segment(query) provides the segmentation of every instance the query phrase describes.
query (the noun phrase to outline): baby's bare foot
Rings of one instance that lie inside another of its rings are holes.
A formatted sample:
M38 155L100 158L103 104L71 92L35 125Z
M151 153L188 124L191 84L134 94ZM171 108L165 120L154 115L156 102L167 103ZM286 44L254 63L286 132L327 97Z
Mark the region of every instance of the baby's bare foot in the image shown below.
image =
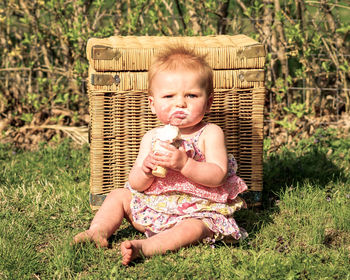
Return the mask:
M93 242L99 247L106 247L108 246L108 242L106 237L104 237L101 233L97 232L94 232L90 230L86 230L86 231L80 233L73 237L73 243L78 244L76 243Z
M122 242L121 246L122 262L123 265L127 265L133 260L141 256L142 248L142 240L134 240L130 241L129 240Z

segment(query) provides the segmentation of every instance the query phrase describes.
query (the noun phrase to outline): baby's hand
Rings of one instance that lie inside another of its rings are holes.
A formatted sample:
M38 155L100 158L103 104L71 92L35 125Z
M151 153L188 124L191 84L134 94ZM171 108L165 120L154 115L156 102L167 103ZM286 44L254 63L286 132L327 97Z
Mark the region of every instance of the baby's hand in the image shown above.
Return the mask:
M163 149L165 149L160 152L156 152L152 157L155 162L153 162L155 166L159 165L160 166L178 171L179 171L183 168L186 163L188 159L188 157L183 147L182 146L178 149L172 145L166 142L161 141L160 145Z
M144 159L142 167L142 171L148 176L153 176L152 174L152 170L154 169L156 165L155 166L155 161L153 152L150 152L146 158Z

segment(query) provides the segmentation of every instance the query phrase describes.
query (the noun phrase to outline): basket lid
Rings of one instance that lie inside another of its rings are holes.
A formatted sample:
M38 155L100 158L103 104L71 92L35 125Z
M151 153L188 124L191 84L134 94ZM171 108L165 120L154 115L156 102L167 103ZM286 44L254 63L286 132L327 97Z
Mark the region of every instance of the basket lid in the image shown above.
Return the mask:
M265 61L265 51L264 46L255 40L245 35L228 35L173 37L165 36L114 36L106 38L89 38L87 45L87 57L91 67L97 71L147 71L152 61L153 56L160 52L167 46L177 44L195 48L198 53L205 54L209 65L214 69L260 69L264 67Z

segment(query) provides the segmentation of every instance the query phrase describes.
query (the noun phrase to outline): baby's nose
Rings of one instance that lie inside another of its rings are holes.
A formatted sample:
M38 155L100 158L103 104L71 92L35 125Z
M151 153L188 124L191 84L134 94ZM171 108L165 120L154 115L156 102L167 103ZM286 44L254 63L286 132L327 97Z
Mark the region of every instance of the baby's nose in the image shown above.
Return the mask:
M186 103L184 97L181 96L177 98L176 101L176 106L179 107L185 107L186 105Z

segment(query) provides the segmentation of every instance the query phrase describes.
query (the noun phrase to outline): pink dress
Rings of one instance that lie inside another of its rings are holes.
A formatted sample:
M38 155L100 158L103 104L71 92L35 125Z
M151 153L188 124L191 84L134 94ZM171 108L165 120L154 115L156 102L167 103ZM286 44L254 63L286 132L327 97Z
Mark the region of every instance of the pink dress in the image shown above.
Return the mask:
M146 229L146 235L150 236L154 234L168 229L172 227L182 220L190 218L196 218L202 220L214 234L214 239L213 241L227 237L237 240L247 233L243 229L239 228L232 216L235 211L246 206L244 200L237 195L247 190L247 186L242 179L236 176L237 164L232 155L229 156L228 174L225 183L221 186L214 188L210 188L190 181L179 172L169 169L166 178L156 178L150 187L142 193L133 190L127 182L126 187L132 192L131 211L135 222L143 225ZM205 161L205 157L198 148L198 143L200 135L208 124L207 124L191 139L182 141L188 156L198 161Z

